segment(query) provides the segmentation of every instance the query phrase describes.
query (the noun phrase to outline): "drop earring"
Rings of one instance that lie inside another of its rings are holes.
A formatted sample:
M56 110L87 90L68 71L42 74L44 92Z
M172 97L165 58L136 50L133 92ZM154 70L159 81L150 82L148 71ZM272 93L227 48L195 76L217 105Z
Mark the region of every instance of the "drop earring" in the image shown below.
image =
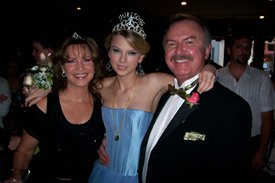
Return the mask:
M105 68L106 66L107 71L111 72L113 70L112 67L110 60L106 65Z
M137 69L137 74L140 75L144 75L145 73L143 68L141 64L142 63L139 63Z
M62 71L61 77L62 76L64 78L66 78L66 74L65 71Z

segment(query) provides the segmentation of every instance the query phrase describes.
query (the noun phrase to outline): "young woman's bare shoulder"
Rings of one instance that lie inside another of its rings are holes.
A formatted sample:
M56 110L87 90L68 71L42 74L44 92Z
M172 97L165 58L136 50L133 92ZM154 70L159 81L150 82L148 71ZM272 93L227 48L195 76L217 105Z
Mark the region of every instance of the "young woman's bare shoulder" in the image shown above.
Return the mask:
M173 82L174 77L171 75L166 73L158 72L153 72L155 73L151 73L147 74L148 79L152 81L153 82L160 82L166 85L167 84L172 84Z

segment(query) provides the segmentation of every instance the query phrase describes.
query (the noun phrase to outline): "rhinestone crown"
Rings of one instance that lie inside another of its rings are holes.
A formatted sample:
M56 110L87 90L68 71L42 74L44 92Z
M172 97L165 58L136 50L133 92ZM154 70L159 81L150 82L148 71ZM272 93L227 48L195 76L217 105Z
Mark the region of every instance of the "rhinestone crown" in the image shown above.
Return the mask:
M112 30L112 32L114 32L122 30L129 30L134 32L138 34L144 38L145 40L146 36L146 35L142 27L145 23L141 17L136 13L132 12L126 12L120 15L119 16L120 23L116 25L115 26Z

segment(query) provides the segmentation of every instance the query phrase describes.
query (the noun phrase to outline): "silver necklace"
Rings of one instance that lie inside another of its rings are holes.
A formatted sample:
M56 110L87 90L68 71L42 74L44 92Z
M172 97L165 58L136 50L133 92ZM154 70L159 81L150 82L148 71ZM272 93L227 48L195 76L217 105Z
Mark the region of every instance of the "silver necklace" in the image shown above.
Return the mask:
M115 134L114 138L117 142L119 140L120 136L120 131L122 127L123 122L124 124L125 118L126 110L130 101L130 99L132 95L133 91L137 78L137 75L132 86L130 93L128 97L125 105L123 109L123 112L122 117L119 124L119 129L117 129L116 124L114 120L114 103L116 96L116 92L114 92L113 100L112 105L112 119L114 126ZM117 81L117 77L115 80L114 91L116 86Z

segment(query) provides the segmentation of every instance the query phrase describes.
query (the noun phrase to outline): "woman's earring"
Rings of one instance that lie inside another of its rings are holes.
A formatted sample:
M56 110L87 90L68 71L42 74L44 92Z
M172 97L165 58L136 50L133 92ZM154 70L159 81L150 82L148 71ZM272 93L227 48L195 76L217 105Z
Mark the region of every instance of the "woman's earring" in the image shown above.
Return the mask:
M65 71L62 71L61 77L62 76L64 78L66 78L66 74Z
M113 70L112 67L110 60L106 65L106 67L107 71L111 72Z
M145 73L143 68L141 64L139 62L137 69L137 74L140 75L144 75Z

